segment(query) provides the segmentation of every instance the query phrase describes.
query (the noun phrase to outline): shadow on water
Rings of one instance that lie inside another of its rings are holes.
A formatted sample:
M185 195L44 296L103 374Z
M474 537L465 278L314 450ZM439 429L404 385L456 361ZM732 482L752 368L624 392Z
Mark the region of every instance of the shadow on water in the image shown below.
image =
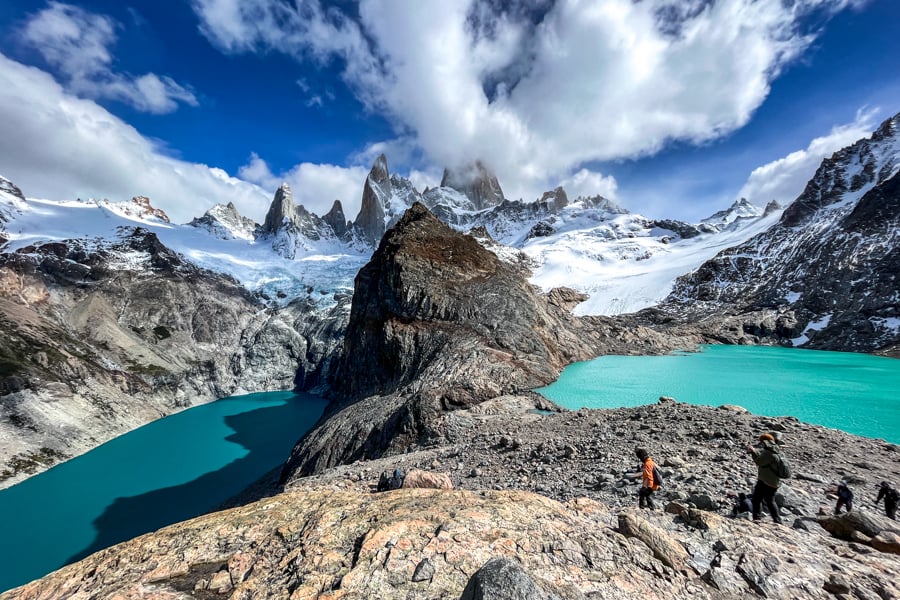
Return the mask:
M218 470L209 472L193 480L180 485L157 489L137 496L116 498L93 523L97 533L92 543L69 558L65 564L76 562L95 552L165 526L201 515L217 509L224 502L279 466L287 457L293 444L317 421L325 402L320 400L319 410L312 409L299 420L297 414L283 406L265 407L225 417L225 423L235 432L224 439L241 445L248 451L247 455L231 462ZM286 440L285 435L273 432L273 428L280 428L297 433L292 442Z

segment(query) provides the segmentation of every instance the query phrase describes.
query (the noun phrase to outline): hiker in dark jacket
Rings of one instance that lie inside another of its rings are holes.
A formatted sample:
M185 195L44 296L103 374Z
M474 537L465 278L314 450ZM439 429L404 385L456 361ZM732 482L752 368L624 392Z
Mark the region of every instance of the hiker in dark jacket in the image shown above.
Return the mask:
M846 480L842 480L836 487L835 492L837 495L837 502L834 510L834 514L837 515L841 513L842 507L846 507L847 512L852 511L852 504L854 496L853 493L848 486Z
M900 500L900 493L890 485L888 481L883 481L880 485L879 492L875 501L876 507L883 497L885 504L885 512L888 517L893 520L896 520L897 507Z
M760 436L757 448L747 444L747 452L751 455L758 470L758 479L753 491L751 502L752 506L753 520L757 522L760 518L761 504L765 503L775 523L782 523L779 510L774 501L774 496L781 482L778 472L778 467L776 463L780 458L781 451L772 434L766 433Z

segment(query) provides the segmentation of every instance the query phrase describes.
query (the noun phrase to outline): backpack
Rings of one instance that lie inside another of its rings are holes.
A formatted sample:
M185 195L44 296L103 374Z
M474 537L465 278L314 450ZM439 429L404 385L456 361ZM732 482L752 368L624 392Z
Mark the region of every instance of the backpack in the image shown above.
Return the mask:
M775 459L773 466L777 476L781 479L786 479L791 478L792 472L788 461L786 457L779 453L774 453Z
M663 478L657 466L654 464L652 472L653 481L655 486L662 486L663 482Z

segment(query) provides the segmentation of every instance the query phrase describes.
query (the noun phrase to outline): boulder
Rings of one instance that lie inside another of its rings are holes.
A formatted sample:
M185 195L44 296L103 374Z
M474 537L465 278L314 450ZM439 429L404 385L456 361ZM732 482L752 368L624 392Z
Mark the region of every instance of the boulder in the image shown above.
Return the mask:
M503 557L491 559L470 578L459 600L561 600L560 596L554 593L545 591L525 570L518 561Z
M408 472L403 480L402 488L408 489L411 488L421 488L449 490L453 489L453 485L448 475L441 473L435 473L417 469L413 469Z
M869 538L873 538L884 532L895 534L900 534L900 526L895 522L885 517L858 509L838 515L819 518L820 525L835 537L847 540L853 540L855 533L860 533Z
M892 531L882 531L874 536L870 543L876 549L883 552L895 554L900 554L900 535Z
M628 537L637 538L650 548L654 556L668 566L679 571L683 571L689 558L685 549L664 530L631 512L625 512L618 515L618 532Z

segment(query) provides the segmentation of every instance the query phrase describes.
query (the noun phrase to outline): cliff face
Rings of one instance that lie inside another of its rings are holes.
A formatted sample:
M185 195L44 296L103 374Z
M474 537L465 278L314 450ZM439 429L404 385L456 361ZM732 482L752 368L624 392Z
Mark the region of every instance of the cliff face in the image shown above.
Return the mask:
M317 325L305 317L312 309L298 302L279 311L269 310L231 279L193 266L161 244L154 234L140 229L123 232L118 242L104 243L71 240L38 245L0 255L0 318L4 335L0 336L0 454L0 486L5 486L136 427L186 407L236 393L293 388L298 365L312 384L317 383L318 362L336 336L321 335L319 341L305 329ZM334 322L342 322L337 306Z
M900 346L900 301L897 296L900 255L896 239L900 228L900 114L885 122L869 139L862 140L834 154L823 162L798 199L785 210L779 223L742 244L725 250L690 274L681 277L661 308L671 318L696 321L723 315L765 311L793 326L777 328L760 324L759 328L805 348L849 351L897 353Z
M606 353L654 353L690 344L690 338L672 339L623 321L599 318L574 318L568 311L585 297L569 290L556 290L546 297L529 284L521 264L504 262L469 236L456 232L434 217L422 204L415 204L385 236L371 260L358 274L342 352L328 380L333 394L332 417L304 438L294 451L282 477L286 480L338 464L431 442L444 436L437 423L441 414L507 393L531 389L552 382L565 365Z

